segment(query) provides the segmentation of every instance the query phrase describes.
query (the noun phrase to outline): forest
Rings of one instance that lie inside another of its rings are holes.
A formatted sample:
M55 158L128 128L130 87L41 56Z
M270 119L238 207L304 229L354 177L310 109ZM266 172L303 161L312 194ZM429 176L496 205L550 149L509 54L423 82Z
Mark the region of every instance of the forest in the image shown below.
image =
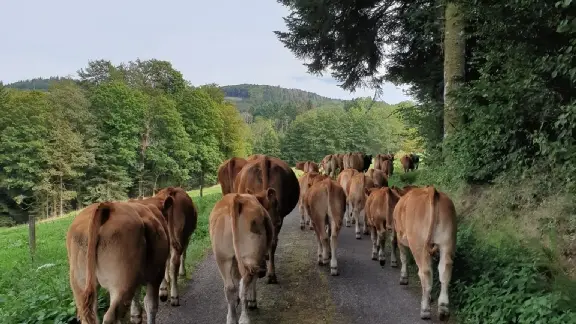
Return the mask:
M190 189L214 185L217 167L225 158L260 153L281 157L291 164L300 159L320 160L325 154L336 151L357 150L376 153L404 148L409 150L418 145L417 140L403 135L415 133L397 117L396 111L407 102L396 106L363 98L348 101L326 98L306 91L261 85L241 85L220 87L214 84L192 86L170 62L153 59L145 61L137 60L116 64L103 60L92 60L73 78L50 77L25 80L0 87L0 127L2 131L0 145L0 226L10 226L27 222L30 216L40 219L64 215L94 202L148 196L158 188L173 185Z
M426 169L411 180L414 184L433 185L449 194L455 202L459 218L454 280L459 319L466 323L566 323L576 321L576 199L576 182L574 176L576 169L576 55L576 1L521 0L512 2L488 0L459 1L417 0L322 1L277 0L290 11L284 18L286 28L275 31L279 41L315 75L329 73L343 89L352 90L364 85L378 90L385 81L408 86L411 95L418 103L402 108L400 114L407 123L415 127L426 151Z

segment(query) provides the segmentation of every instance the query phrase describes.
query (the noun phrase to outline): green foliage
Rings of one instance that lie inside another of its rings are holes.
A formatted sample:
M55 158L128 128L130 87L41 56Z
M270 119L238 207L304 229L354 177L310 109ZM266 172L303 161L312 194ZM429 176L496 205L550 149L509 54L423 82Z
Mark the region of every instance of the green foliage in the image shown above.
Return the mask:
M271 121L263 118L257 117L254 123L250 125L253 140L252 145L252 154L265 154L277 157L280 157L280 142L277 134L274 129Z
M312 110L297 116L286 132L281 144L283 159L292 163L302 160L309 160L320 161L325 155L337 152L347 152L360 151L372 154L387 152L395 152L406 143L408 129L396 115L396 107L381 103L371 104L369 99L361 99L350 104L345 108L321 108Z
M66 233L76 213L72 214L54 221L37 224L37 251L34 262L29 259L27 243L27 227L21 226L5 229L0 229L0 246L6 247L0 251L0 306L0 316L5 323L56 323L67 324L76 317L76 311L69 283L69 267L67 259L65 241ZM198 227L191 239L187 254L187 268L193 266L204 257L205 251L209 247L208 220L213 205L221 198L221 194L217 192L201 197L192 197L199 211ZM101 318L108 306L109 300L108 294L101 288L99 292L98 307Z
M138 59L117 65L105 60L90 61L87 67L78 71L79 81L63 78L41 79L47 81L44 91L23 91L0 86L1 131L0 154L0 217L11 219L18 224L24 222L32 215L41 218L61 215L96 201L113 200L152 194L157 188L171 185L189 187L214 183L216 170L224 157L249 155L251 141L249 128L232 105L224 100L224 93L215 85L207 85L197 88L190 87L180 72L174 69L170 62L153 59L144 61ZM13 222L1 221L8 226Z

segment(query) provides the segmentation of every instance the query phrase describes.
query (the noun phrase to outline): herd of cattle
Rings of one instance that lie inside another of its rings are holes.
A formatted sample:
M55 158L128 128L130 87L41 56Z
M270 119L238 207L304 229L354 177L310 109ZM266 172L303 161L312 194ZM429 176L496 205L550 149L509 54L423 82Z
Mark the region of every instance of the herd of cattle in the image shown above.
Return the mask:
M355 223L356 239L361 239L361 233L372 236L372 259L385 264L384 249L387 233L391 234L391 266L397 267L396 255L399 251L401 263L400 284L408 284L406 257L409 248L417 264L422 286L421 319L430 319L430 295L432 287L432 254L440 253L439 274L441 286L438 308L440 320L449 317L448 287L451 277L456 240L455 208L449 197L432 186L388 187L388 178L393 172L394 154L379 154L374 157L357 152L327 155L319 164L312 161L298 162L295 168L305 172L299 179L286 161L265 155L252 155L246 159L235 157L223 162L217 170L223 196L214 206L209 217L209 232L214 256L224 284L225 297L228 305L227 324L250 324L248 309L256 309L256 279L266 277L268 285L278 283L275 268L275 253L284 218L298 205L301 215L301 231L308 225L315 234L318 245L318 265L330 265L331 275L339 275L336 247L343 221L348 228ZM184 261L186 248L197 223L197 209L183 188L170 187L161 190L153 197L123 202L103 202L89 205L76 216L67 234L67 246L70 269L70 282L77 308L78 316L82 323L98 323L96 289L99 284L110 292L110 306L103 318L103 323L119 323L126 313L130 304L131 323L142 323L143 316L139 298L141 286L146 285L145 307L147 323L155 323L159 300L166 301L169 294L172 307L179 305L177 278L185 275ZM418 168L419 156L412 154L401 157L404 172ZM370 168L373 159L375 168Z

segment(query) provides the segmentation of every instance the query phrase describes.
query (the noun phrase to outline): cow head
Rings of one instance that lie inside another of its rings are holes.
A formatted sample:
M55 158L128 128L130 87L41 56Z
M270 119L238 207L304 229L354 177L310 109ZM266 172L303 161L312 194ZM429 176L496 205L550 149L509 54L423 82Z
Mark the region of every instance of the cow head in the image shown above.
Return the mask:
M278 202L276 190L273 188L268 188L265 190L263 190L257 193L253 193L252 190L248 189L246 191L247 193L255 196L263 207L270 213L276 209Z

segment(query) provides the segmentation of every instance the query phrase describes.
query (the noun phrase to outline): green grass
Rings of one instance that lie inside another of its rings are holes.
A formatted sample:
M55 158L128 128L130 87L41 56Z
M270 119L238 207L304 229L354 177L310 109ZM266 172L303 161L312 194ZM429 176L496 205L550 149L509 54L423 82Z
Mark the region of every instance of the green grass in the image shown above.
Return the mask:
M65 242L66 232L77 212L73 212L65 216L37 224L36 229L37 238L35 259L31 261L28 245L28 230L26 225L10 228L0 229L0 312L1 323L66 323L75 316L75 307L73 301L68 279L68 263ZM206 189L202 198L198 197L199 191L195 190L189 193L198 207L199 216L197 228L188 247L186 264L188 277L196 265L203 259L210 244L208 232L208 218L213 206L221 197L219 185ZM99 294L99 305L101 311L107 307L107 299L105 294Z

